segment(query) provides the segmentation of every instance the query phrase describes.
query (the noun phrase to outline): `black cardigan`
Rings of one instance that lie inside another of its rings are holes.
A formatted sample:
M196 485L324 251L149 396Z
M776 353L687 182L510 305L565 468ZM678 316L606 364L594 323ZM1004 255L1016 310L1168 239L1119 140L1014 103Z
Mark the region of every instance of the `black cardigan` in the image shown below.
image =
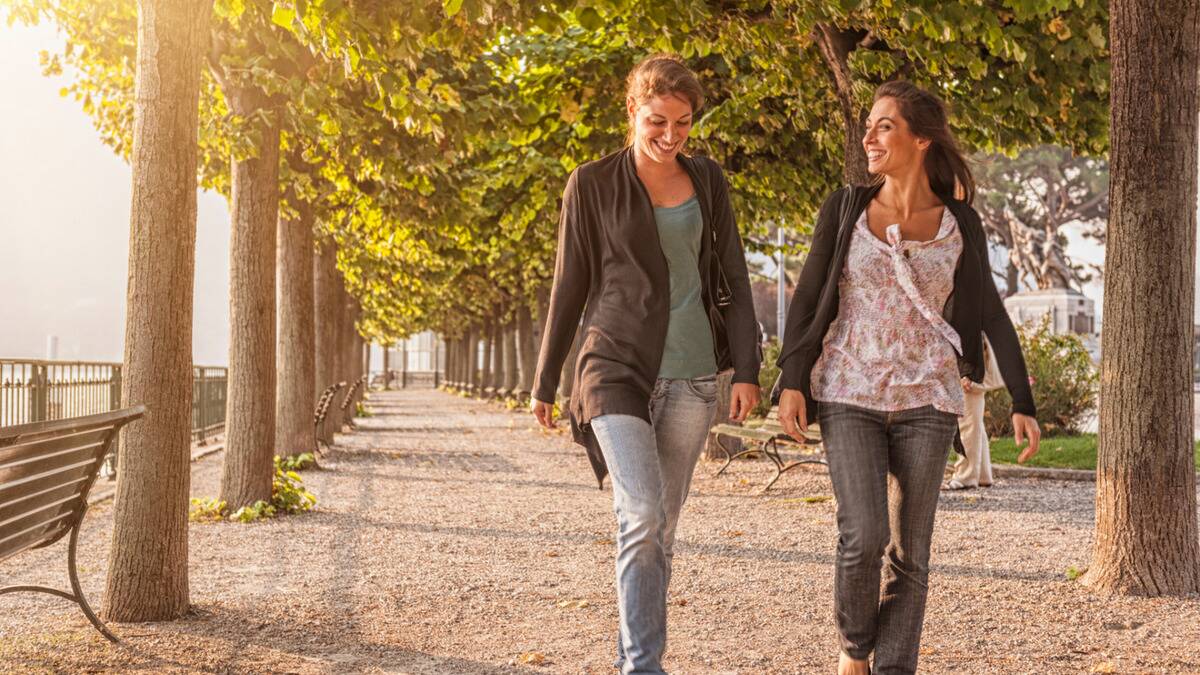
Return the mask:
M847 259L855 223L882 186L867 187L855 186L840 189L826 199L819 212L810 250L790 305L785 331L785 340L778 362L781 372L777 390L798 389L805 395L808 422L816 421L819 403L811 396L811 370L822 352L825 335L839 312L839 282ZM1017 334L995 286L987 253L987 243L978 214L969 204L948 196L938 195L958 223L965 244L955 272L953 292L947 302L944 314L961 339L960 374L976 382L982 382L985 367L981 333L986 333L994 351L1001 374L1012 397L1014 412L1036 417L1036 410Z
M602 481L607 469L589 425L591 418L607 414L628 414L650 421L649 399L658 374L669 321L669 269L660 245L652 201L637 174L633 148L627 148L580 166L570 175L563 196L555 274L533 392L535 400L553 402L562 367L583 314L582 335L569 411L574 439L586 447L598 480ZM730 199L729 186L720 167L711 159L678 155L678 161L692 181L704 220L699 263L703 300L713 330L714 353L719 370L734 369L733 382L757 383L760 360L752 295L743 250ZM723 271L733 298L724 309L716 306L719 270Z

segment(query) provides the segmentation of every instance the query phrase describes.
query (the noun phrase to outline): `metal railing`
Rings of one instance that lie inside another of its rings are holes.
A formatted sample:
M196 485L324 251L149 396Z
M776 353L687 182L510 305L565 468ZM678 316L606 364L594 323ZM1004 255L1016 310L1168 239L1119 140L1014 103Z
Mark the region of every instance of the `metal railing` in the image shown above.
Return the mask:
M0 427L33 422L63 419L119 409L122 405L121 394L122 363L0 359ZM193 437L200 443L224 426L227 385L227 368L198 366L193 368Z

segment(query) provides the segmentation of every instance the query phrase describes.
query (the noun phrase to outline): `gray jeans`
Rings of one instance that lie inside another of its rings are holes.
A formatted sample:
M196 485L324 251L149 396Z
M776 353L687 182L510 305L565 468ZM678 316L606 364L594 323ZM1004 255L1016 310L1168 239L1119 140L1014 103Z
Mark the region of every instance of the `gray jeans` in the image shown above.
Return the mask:
M658 379L650 399L651 424L633 415L604 415L590 420L612 478L614 509L618 523L616 569L619 621L616 666L624 673L663 673L661 661L666 645L666 598L670 577L676 526L687 494L694 469L716 412L717 388L715 376L692 379Z
M819 420L837 504L838 542L835 575L835 619L843 651L854 659L867 659L874 650L873 672L883 674L916 672L927 591L931 540L941 481L958 418L929 406L896 412L880 412L845 404L821 402ZM881 567L884 587L880 593Z

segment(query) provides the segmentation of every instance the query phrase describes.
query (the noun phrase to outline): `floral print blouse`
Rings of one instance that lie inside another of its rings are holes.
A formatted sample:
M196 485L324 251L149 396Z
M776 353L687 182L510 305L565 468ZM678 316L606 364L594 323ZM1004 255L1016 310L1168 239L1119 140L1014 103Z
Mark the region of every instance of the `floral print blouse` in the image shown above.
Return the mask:
M812 394L817 401L843 403L879 411L892 412L931 405L941 411L960 416L966 411L956 358L962 351L959 335L941 314L953 288L954 272L963 247L962 233L949 209L944 209L939 231L932 241L902 241L898 223L886 227L886 244L869 231L865 209L854 226L847 262L839 282L839 311L824 340L822 353L812 371Z

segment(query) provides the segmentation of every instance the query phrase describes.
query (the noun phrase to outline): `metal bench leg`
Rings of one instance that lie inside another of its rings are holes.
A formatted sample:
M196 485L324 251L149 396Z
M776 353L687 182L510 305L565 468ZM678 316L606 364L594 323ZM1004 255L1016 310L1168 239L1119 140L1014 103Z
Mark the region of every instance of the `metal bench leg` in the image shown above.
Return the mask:
M772 458L776 463L776 474L761 491L764 492L768 491L782 475L784 473L793 468L802 464L818 464L827 465L827 461L823 459L806 459L796 460L784 465L781 457L778 453L778 449L774 440L771 443L774 454Z
M721 475L724 471L734 460L747 455L760 453L767 454L765 451L765 444L757 444L750 447L739 452L735 453L730 456L728 450L722 446L728 457L724 466L718 471L717 476Z
M69 574L70 580L76 601L93 626L106 638L112 643L120 643L119 639L111 633L93 611L83 594L77 573L76 564L76 556L77 540L81 524L88 508L84 506L70 536L68 556Z
M93 626L110 642L119 644L120 640L109 631L104 624L94 613L83 594L77 575L76 564L76 551L79 528L86 510L86 506L72 529L69 541L68 560L69 576L72 588L73 594L57 589L42 586L32 585L9 586L0 589L0 595L16 592L39 592L57 596L77 603Z

